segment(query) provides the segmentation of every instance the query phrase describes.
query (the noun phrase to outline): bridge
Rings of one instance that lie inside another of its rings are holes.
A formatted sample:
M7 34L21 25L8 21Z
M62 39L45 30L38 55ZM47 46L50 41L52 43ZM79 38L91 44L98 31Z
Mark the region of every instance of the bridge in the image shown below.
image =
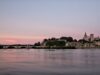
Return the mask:
M22 45L18 44L20 45L0 45L0 49L23 49L26 48L24 49L34 48L34 46L32 45Z

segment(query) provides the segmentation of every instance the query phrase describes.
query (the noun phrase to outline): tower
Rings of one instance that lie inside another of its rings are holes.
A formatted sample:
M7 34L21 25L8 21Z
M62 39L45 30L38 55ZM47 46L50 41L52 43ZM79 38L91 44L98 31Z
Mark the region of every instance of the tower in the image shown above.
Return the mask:
M88 41L88 37L86 31L83 38L83 39L87 41Z
M93 41L94 39L94 34L90 34L90 41Z

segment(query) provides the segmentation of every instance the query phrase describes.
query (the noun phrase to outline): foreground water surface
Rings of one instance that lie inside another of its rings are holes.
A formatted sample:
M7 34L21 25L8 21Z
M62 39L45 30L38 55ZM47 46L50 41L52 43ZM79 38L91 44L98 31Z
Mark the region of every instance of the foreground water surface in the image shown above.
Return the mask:
M0 52L0 75L100 75L100 49L70 49L60 50L62 49L58 50L52 49L51 50L47 49L46 50L42 49L38 50L40 49L1 49Z

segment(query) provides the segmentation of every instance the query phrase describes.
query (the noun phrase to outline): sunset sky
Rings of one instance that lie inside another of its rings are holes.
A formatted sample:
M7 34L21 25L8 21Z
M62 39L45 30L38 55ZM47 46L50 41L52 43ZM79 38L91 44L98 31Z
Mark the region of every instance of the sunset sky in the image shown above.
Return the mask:
M96 35L94 36L100 36L100 0L0 0L0 44L5 44L24 43L32 43L43 40L45 38L53 37L68 36L72 36L72 37L77 39L82 38L85 32L89 33L88 34L92 33Z

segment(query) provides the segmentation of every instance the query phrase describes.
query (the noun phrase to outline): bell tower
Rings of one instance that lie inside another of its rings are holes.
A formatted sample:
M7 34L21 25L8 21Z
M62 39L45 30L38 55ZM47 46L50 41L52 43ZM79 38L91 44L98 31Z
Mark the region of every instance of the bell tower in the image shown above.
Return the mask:
M87 41L88 41L88 37L86 31L83 38L83 39Z

